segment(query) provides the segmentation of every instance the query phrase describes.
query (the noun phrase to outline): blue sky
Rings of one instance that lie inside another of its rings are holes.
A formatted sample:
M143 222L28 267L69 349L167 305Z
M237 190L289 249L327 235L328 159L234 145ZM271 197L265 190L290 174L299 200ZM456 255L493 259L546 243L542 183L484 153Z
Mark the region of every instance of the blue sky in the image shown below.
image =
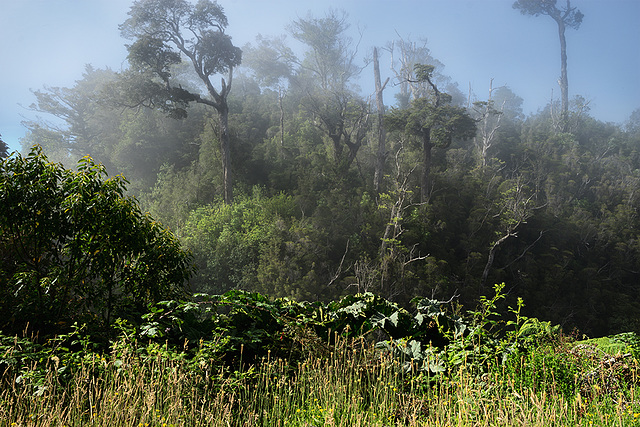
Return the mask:
M285 34L287 24L297 17L305 17L309 11L319 16L331 8L347 11L354 39L359 29L363 34L359 50L364 55L374 46L384 46L399 35L416 41L425 38L433 56L445 65L444 70L466 94L470 84L474 93L481 98L486 97L490 80L494 79L494 87L506 85L524 100L525 114L535 112L549 101L552 95L558 100L560 92L557 82L560 74L559 44L556 23L547 16L534 17L524 16L512 8L512 0L219 0L229 19L228 32L239 47L254 40L257 33L265 36ZM46 86L71 86L81 77L85 64L118 70L126 66L126 41L120 37L118 27L127 17L132 0L0 0L0 133L12 150L19 149L19 140L25 131L20 122L36 115L26 108L35 100L31 92ZM623 123L640 104L640 0L571 0L586 15L579 30L567 30L570 96L581 95L590 101L591 114L599 120ZM361 85L364 95L374 92L365 79ZM382 73L391 74L383 66ZM373 72L365 69L365 76Z

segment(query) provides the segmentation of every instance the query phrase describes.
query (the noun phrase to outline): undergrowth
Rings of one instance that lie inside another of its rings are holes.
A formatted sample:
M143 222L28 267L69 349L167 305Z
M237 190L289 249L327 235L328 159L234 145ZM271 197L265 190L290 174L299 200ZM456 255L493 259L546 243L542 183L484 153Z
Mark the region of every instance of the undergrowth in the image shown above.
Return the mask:
M476 311L454 316L440 302L418 298L413 314L371 294L352 296L325 306L295 303L237 291L220 296L202 296L194 302L166 302L153 307L139 324L121 320L108 346L98 345L84 326L76 326L67 333L45 340L0 335L0 425L5 426L325 426L414 426L537 425L541 426L640 425L640 402L637 398L637 337L627 334L607 338L617 346L599 346L600 342L574 340L560 335L559 330L544 322L520 316L521 302L502 317L496 308L503 296L498 285L494 297L484 299Z

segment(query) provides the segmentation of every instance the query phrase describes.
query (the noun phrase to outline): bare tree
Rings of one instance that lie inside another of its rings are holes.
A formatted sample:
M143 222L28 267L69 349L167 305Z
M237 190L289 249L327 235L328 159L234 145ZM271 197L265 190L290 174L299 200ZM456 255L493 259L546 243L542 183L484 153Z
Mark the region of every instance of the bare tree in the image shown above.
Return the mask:
M382 85L377 48L374 47L373 54L374 73L376 96L376 103L378 119L378 146L376 158L376 166L374 176L374 187L376 192L380 192L384 171L384 167L387 155L386 150L386 133L384 123L384 118L385 108L383 98L383 91L389 81L388 77Z
M428 257L417 254L415 246L408 250L402 245L400 238L404 231L403 225L405 212L415 205L410 203L411 193L409 179L418 165L416 165L406 174L402 172L403 144L400 140L400 146L395 155L395 176L393 180L394 189L389 193L380 196L379 207L388 210L389 218L384 231L378 255L379 259L379 290L387 298L391 300L399 294L398 284L403 282L407 266L414 262L426 259Z
M494 107L495 103L493 99L493 79L490 80L489 96L487 101L480 101L474 102L473 107L474 116L478 122L478 135L474 136L474 141L478 154L480 156L482 168L486 166L487 151L492 146L495 141L497 131L500 127L506 101L504 100L499 110Z
M507 180L501 184L500 193L500 197L495 204L496 211L493 215L499 222L501 229L496 231L496 240L491 243L490 246L486 264L481 278L480 289L480 294L483 294L486 283L490 270L493 265L496 253L499 247L511 237L516 237L518 232L518 228L528 220L532 216L534 209L534 196L528 189L526 183L520 174L511 180Z

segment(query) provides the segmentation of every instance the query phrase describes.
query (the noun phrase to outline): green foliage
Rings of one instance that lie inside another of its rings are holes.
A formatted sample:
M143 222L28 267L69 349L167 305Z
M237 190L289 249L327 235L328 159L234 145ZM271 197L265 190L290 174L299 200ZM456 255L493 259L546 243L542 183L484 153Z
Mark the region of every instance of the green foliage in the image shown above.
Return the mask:
M300 360L309 349L321 345L316 335L304 328L311 320L307 316L313 307L283 299L272 300L257 293L233 290L221 295L196 294L192 301L168 301L159 303L152 307L138 330L140 339L145 340L151 339L161 345L166 345L175 350L183 348L186 340L197 345L187 352L193 363L206 363L212 370L221 365L237 369L245 365L250 365L266 357L281 358L293 363Z
M407 328L390 332L393 341L380 343L380 347L390 349L403 359L407 370L414 370L434 374L445 372L452 374L456 372L462 367L475 374L486 372L496 363L505 365L512 354L527 354L529 350L552 339L557 335L559 328L537 320L520 316L521 300L517 309L511 310L515 316L515 320L505 320L496 310L498 301L506 297L502 292L505 284L495 285L495 294L492 298L482 297L480 305L477 310L468 312L466 316L448 313L441 302L424 298L414 300L417 309ZM398 313L394 313L394 317L398 318ZM399 322L393 322L394 327Z
M387 123L391 129L401 129L408 135L422 137L428 134L435 146L446 148L452 143L453 138L467 139L475 135L476 128L475 123L462 108L446 104L441 106L435 105L428 98L420 98L413 101L409 109L405 110L397 110L388 116Z
M89 154L97 161L104 164L109 170L113 166L111 155L113 149L112 145L117 143L120 135L118 127L119 115L103 100L108 86L115 78L115 73L108 69L95 69L87 64L81 79L75 82L74 87L52 87L46 86L42 89L33 91L36 101L28 107L34 111L44 114L47 119L41 118L23 122L28 131L21 141L23 154L28 153L33 145L41 145L49 158L53 161L62 163L65 167L73 168L79 159Z
M629 351L632 355L636 359L640 358L640 338L637 333L633 332L627 332L623 333L620 333L612 336L611 339L614 343L625 344L624 351L625 352Z
M378 189L372 183L378 156L370 113L354 83L359 70L353 46L346 35L349 19L340 13L297 19L290 28L295 39L306 45L297 59L283 37L260 40L249 56L249 73L237 68L239 51L229 45L226 16L215 2L137 1L121 30L132 38L130 72L88 69L72 88L47 87L36 91L33 109L65 121L59 127L40 120L28 123L25 150L40 142L49 158L74 168L79 158L89 154L112 174L124 173L130 181L126 190L193 249L200 272L192 282L196 289L219 294L236 287L277 297L326 302L352 292L376 292L410 311L412 295L426 295L445 300L456 294L464 307L474 307L494 283L507 282L505 301L494 311L504 316L520 296L528 302L521 315L539 318L594 337L626 331L640 331L638 291L640 162L637 111L624 127L590 118L584 99L578 96L570 106L565 132L559 132L557 102L525 118L521 109L522 100L505 87L490 89L490 99L476 103L479 133L474 134L473 112L461 107L465 103L425 45L402 41L396 44L402 51L397 77L389 83L400 88L400 103L386 115L387 137L386 175ZM185 36L186 50L199 53L212 84L222 81L212 75L233 66L233 93L227 75L217 94L229 98L218 104L190 62L177 64L179 47L165 37L170 23L188 32L212 29L197 47ZM220 195L230 202L224 170L232 171L240 207L224 207ZM542 11L540 2L518 1L530 11ZM229 127L223 115L210 114L211 102L228 114ZM190 104L188 117L178 121L167 119L165 111L182 118ZM478 153L484 138L490 138L490 149ZM220 151L228 129L229 150ZM150 106L162 111L121 108ZM272 209L270 204L282 202L284 209ZM563 5L548 1L549 10ZM229 156L231 165L219 166ZM110 102L99 102L108 93ZM260 198L251 192L260 187ZM577 17L573 8L567 18Z
M195 300L183 302L171 301L159 303L152 307L138 330L141 339L152 339L178 349L184 345L184 340L194 343L213 342L215 347L208 347L211 360L236 367L267 356L280 357L293 363L310 354L323 354L339 337L377 342L376 347L395 357L406 372L433 375L453 375L462 367L475 374L487 373L496 363L504 365L519 357L524 357L537 347L553 341L558 335L558 328L537 320L520 316L519 309L514 309L515 320L503 320L495 310L497 302L504 297L501 286L497 286L494 298L484 300L479 309L463 317L449 313L444 303L426 298L415 298L414 303L416 308L412 313L385 299L370 293L352 295L327 303L299 303L286 299L269 299L260 294L243 291L230 291L222 295L198 295Z
M635 332L626 332L623 333L597 338L588 339L574 342L576 346L584 345L596 347L599 350L609 355L613 356L625 354L630 354L636 359L640 354L640 338Z
M215 108L219 119L222 163L223 191L224 201L230 204L233 200L233 184L231 166L230 137L228 127L229 106L227 99L231 89L233 69L241 63L242 50L232 44L230 36L225 33L228 22L221 6L216 1L201 0L194 5L184 0L167 1L163 0L138 0L132 6L128 18L120 27L122 36L135 41L127 46L132 67L123 73L117 85L120 96L117 103L131 107L145 106L166 112L170 118L183 119L187 117L187 108L192 102ZM184 60L189 63L200 84L204 84L208 97L203 96L199 88L186 89L172 77L172 70ZM218 90L212 81L213 77L220 73L227 73L227 81L223 77Z
M517 353L511 356L505 365L505 371L514 376L514 388L518 393L522 393L526 390L533 390L537 392L560 394L569 399L574 397L579 389L579 382L580 376L585 370L580 361L576 356L561 348L543 346L533 348L527 353Z
M193 251L196 262L200 267L192 284L196 290L214 293L221 293L234 288L256 290L260 281L258 272L262 260L269 256L268 252L272 239L277 238L278 230L290 222L295 214L295 204L293 198L283 195L268 197L264 196L259 188L255 188L253 197L241 197L232 205L219 202L193 211L184 227L184 242Z
M129 12L130 18L120 26L123 36L136 41L129 47L130 59L133 65L153 72L165 82L169 81L171 65L180 62L180 50L190 50L194 62L196 57L199 70L206 78L217 73L224 72L240 63L241 57L240 49L232 45L230 37L224 33L228 22L221 6L214 2L202 0L197 4L193 5L183 0L170 3L162 0L136 1ZM197 40L182 36L186 29L198 35ZM194 96L183 90L180 95Z
M2 262L0 269L2 301L0 308L3 327L21 331L28 322L32 328L52 328L58 321L69 324L76 321L107 325L118 316L124 316L132 310L142 310L148 303L184 294L185 283L191 275L190 256L171 233L141 211L133 199L124 196L126 180L121 176L107 179L103 166L96 164L88 157L79 162L77 172L65 169L60 164L50 163L37 145L26 157L19 155L4 160L0 165L0 248Z
M559 9L556 5L556 1L522 0L516 0L513 4L513 9L519 9L522 14L535 15L533 16L545 15L549 16L555 20L564 22L564 24L574 29L578 29L584 16L578 9L570 7L570 3L566 3L566 7L561 6Z
M623 356L601 358L586 345L561 340L557 329L539 320L521 316L522 301L511 311L516 320L506 320L496 311L503 298L504 285L495 285L495 295L483 298L480 307L461 316L452 314L445 303L425 298L414 299L416 309L411 313L392 302L370 293L348 296L328 304L295 302L287 299L272 299L257 293L233 290L221 295L198 294L186 301L169 300L151 304L138 323L118 319L112 327L117 333L108 348L96 345L96 337L74 324L71 332L41 343L0 333L0 401L12 405L28 405L31 400L42 403L57 395L69 407L89 405L80 418L97 420L125 394L127 407L138 395L155 397L151 410L130 412L142 420L151 412L156 420L167 421L166 412L182 408L180 415L170 415L182 423L200 419L194 412L183 412L195 402L222 401L219 412L228 412L241 419L248 406L264 421L286 417L317 422L336 421L350 414L344 407L330 411L330 406L356 405L357 413L383 411L385 420L425 422L434 409L442 405L470 419L487 418L487 411L476 413L472 402L511 398L518 408L532 401L532 409L542 410L541 401L559 399L575 408L573 418L585 416L585 411L614 399L619 410L624 405L624 417L632 418L633 397L637 387L637 364ZM75 394L69 391L80 384L101 384L104 399L97 399L85 390ZM637 345L637 336L625 334L609 338ZM326 377L317 375L319 370L328 372ZM382 338L375 347L367 345ZM135 383L140 391L128 389Z

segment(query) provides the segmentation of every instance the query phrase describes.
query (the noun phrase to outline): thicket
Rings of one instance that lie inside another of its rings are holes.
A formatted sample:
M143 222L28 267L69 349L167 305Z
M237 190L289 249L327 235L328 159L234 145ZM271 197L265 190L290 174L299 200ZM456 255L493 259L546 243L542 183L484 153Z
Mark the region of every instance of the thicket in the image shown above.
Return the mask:
M2 331L0 335L0 418L16 425L104 425L159 424L270 425L276 422L352 425L419 425L425 422L477 423L490 413L497 421L508 419L530 424L598 422L602 425L636 422L640 409L635 399L640 338L631 332L584 342L563 335L559 326L523 315L524 300L509 305L504 284L495 285L472 311L456 302L417 297L404 306L372 292L353 293L328 302L305 302L287 298L271 298L257 292L233 290L218 294L191 294L185 287L191 272L190 257L172 234L139 210L136 200L125 195L123 178L107 178L102 167L85 157L74 172L48 160L37 147L28 156L15 155L0 162L2 284ZM256 192L251 199L204 212L206 219L215 214L234 227L228 234L264 238L263 218L291 214L295 205L288 195L264 199ZM292 214L290 221L303 221Z
M281 38L260 38L243 49L243 67L236 67L227 100L230 161L233 172L234 204L224 202L219 115L200 104L179 103L181 121L166 116L166 111L126 107L118 95L137 81L142 94L145 80L124 80L131 74L89 68L74 87L36 90L34 109L62 119L66 125L56 128L39 121L27 122L29 132L22 142L26 152L39 143L50 158L71 167L88 153L112 175L123 173L129 181L128 191L191 250L198 269L190 282L194 291L221 294L232 288L301 300L328 302L354 293L373 292L408 309L417 294L443 300L453 299L471 308L490 292L492 283L505 283L508 302L514 306L519 296L528 302L522 313L592 336L638 330L640 245L638 215L640 172L638 111L624 124L604 123L589 115L588 101L578 95L571 101L568 115L559 123L557 101L526 117L522 111L522 100L507 87L488 87L487 96L463 95L425 45L407 40L395 40L390 82L383 93L389 105L391 83L396 89L394 108L381 110L366 101L358 87L359 77L371 70L357 66L356 50L347 35L348 18L332 12L321 18L309 17L295 21L290 35L301 43L298 56ZM174 64L163 74L172 87L198 94L198 78L183 64ZM157 78L152 86L165 87Z
M87 157L80 160L76 172L48 160L39 147L35 147L24 157L18 154L2 160L0 166L0 329L6 333L17 333L29 327L37 334L54 335L74 323L89 323L97 330L108 330L115 319L134 315L145 310L148 304L169 298L187 295L186 286L192 271L191 257L169 231L140 210L136 201L124 194L126 182L122 176L107 178L104 168Z

